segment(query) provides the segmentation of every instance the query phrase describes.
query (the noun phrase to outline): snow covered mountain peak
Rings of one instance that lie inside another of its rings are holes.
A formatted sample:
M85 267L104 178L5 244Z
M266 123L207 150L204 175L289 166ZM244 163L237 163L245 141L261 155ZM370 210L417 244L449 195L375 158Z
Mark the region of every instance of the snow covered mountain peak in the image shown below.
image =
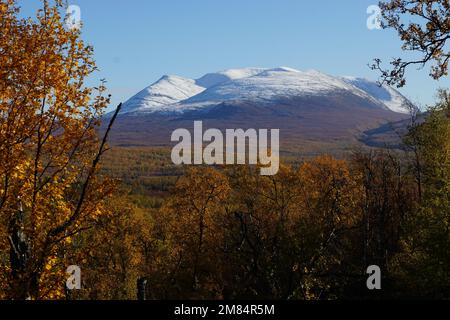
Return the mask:
M124 103L123 108L123 113L142 112L157 112L163 109L167 106L173 105L183 100L187 99L200 93L205 90L205 88L197 85L194 80L171 75L165 75L156 82L143 90Z
M360 97L383 109L399 113L409 113L410 102L393 88L386 86L380 87L374 82L365 79L353 77L334 77L315 70L301 71L287 67L279 67L277 68L253 68L231 69L207 74L196 80L175 76L164 76L156 82L143 90L126 102L123 107L123 113L180 113L190 110L208 108L224 102L249 101L256 103L270 103L275 104L281 100L309 96L325 96L345 93Z
M209 105L216 105L223 102L230 101L245 101L262 102L266 103L269 101L276 102L282 99L305 96L320 95L338 91L351 91L355 94L370 99L363 91L337 78L315 71L302 72L291 68L281 67L282 68L267 69L250 77L239 77L209 88L201 93L188 99L182 103L186 108L191 109L203 107Z
M244 68L240 69L230 69L214 73L209 73L200 78L196 81L197 85L201 86L205 88L210 88L215 86L229 81L238 79L247 78L258 74L268 69L264 68Z

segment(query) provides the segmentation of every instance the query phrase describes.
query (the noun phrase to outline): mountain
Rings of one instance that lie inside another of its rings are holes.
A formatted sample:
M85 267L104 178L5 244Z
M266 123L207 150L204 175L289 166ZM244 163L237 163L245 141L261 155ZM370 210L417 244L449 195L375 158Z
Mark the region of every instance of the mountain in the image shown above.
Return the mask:
M230 128L279 128L281 132L281 143L297 146L312 145L321 145L331 148L359 143L361 135L390 121L399 121L408 117L411 103L397 91L387 86L380 87L374 82L364 79L352 77L335 77L316 71L301 71L286 67L271 68L255 68L233 69L207 74L196 80L173 76L165 76L124 103L123 108L112 137L114 144L125 145L171 145L170 140L171 132L178 128L192 128L194 120L203 120L206 127L223 129Z
M123 113L146 113L178 111L183 111L181 107L178 103L187 99L195 96L209 88L229 81L253 76L264 71L262 68L247 68L245 69L232 69L221 72L207 74L199 79L195 80L169 75L164 76L157 81L134 96L125 103L123 107Z
M168 106L173 106L178 102L187 99L200 93L206 89L204 87L198 86L194 80L184 78L176 76L164 76L157 81L157 82L146 88L134 96L124 104L123 110L125 113L134 112L155 112L164 110Z
M387 86L379 87L377 83L365 79L348 77L333 77L317 71L302 72L291 68L281 67L273 69L255 68L233 69L215 73L210 73L196 80L188 79L176 76L165 76L133 97L124 104L123 113L156 113L185 112L189 110L208 108L224 102L235 101L250 101L263 103L283 99L306 96L319 96L339 92L347 92L361 97L379 105L380 108L400 113L408 113L408 101L397 91Z
M350 84L351 84L367 93L387 106L391 110L395 112L404 113L410 114L410 108L415 108L408 99L407 99L397 91L390 87L385 85L381 86L376 83L363 78L351 77L344 77L343 80Z

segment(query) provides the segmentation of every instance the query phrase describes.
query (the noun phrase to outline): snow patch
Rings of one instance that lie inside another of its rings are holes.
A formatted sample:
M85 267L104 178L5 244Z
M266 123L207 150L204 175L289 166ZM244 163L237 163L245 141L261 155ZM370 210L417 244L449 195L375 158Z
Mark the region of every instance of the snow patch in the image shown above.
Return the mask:
M342 78L345 81L366 92L370 95L376 99L380 101L390 110L397 113L407 114L411 112L410 108L414 106L401 94L396 90L389 86L385 85L381 86L377 83L364 78L352 77L347 76Z
M197 85L201 86L205 88L210 88L217 85L233 80L245 78L253 76L258 74L268 69L264 68L245 68L241 69L230 69L222 71L215 73L211 73L207 74L196 81Z

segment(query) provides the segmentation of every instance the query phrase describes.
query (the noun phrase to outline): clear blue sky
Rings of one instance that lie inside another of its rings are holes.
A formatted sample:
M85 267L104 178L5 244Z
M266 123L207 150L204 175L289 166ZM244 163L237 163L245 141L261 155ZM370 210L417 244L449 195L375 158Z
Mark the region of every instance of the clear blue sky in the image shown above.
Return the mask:
M378 30L369 30L366 25L368 15L366 11L369 5L376 4L378 0L225 0L69 0L69 4L80 5L83 24L83 38L95 47L95 57L100 70L96 78L106 78L115 104L124 101L165 74L174 74L186 77L197 78L205 73L231 68L256 66L261 67L287 66L302 70L315 69L333 75L354 75L376 80L378 75L366 66L373 58L379 57L386 61L401 54L400 43L394 31ZM408 75L408 86L400 91L414 101L423 104L433 103L437 87L450 87L449 78L436 82L427 76L429 69L420 71L411 69ZM35 0L22 0L23 15L31 15L40 3Z

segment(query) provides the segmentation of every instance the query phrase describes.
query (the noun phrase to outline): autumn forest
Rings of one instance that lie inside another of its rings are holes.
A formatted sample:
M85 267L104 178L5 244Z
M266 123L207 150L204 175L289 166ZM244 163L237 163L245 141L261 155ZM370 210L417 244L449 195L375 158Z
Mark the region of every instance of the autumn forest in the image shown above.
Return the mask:
M396 148L356 147L339 154L333 152L302 157L281 155L280 171L275 176L261 176L258 166L175 166L170 161L170 149L163 147L138 147L114 146L108 141L121 107L112 115L104 116L111 103L105 81L94 87L87 86L87 78L96 71L94 48L83 42L81 30L67 28L64 23L64 1L44 1L36 16L26 19L21 17L16 0L0 0L0 300L146 300L177 299L223 300L238 299L310 300L397 299L450 299L450 94L445 88L436 93L436 103L423 112L413 112ZM396 30L407 48L420 52L425 66L431 64L430 78L447 78L449 54L444 44L450 37L449 1L395 0L382 4L385 27ZM385 71L377 59L372 67L385 83L402 86L406 83L410 62L398 59ZM406 9L426 18L428 31L398 23ZM66 288L67 266L76 265L83 271L80 291ZM367 268L372 265L380 266L383 290L367 290Z

